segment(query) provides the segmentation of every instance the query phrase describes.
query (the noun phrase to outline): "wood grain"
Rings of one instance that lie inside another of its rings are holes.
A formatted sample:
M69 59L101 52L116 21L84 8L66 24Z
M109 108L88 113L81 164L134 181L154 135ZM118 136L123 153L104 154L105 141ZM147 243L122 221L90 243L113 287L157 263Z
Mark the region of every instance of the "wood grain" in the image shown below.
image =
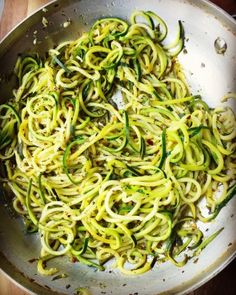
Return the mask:
M5 3L2 18L0 22L0 39L1 39L24 18L32 13L40 7L51 1L48 0L5 0Z
M41 6L49 2L49 0L5 0L5 4L3 13L2 18L0 22L0 40L17 24L25 17L30 14ZM234 260L227 268L206 284L197 290L188 295L232 295L236 294L236 260ZM18 287L1 272L0 273L0 295L27 295L29 294ZM220 6L231 14L236 14L236 0L215 0L211 2L213 2Z
M29 295L29 293L24 291L20 288L19 288L9 279L8 279L4 273L0 272L0 295Z
M27 1L23 0L13 0L11 1L6 1L5 0L3 13L0 25L0 39L18 23L27 15ZM15 9L18 5L19 9Z
M236 14L236 0L212 0L214 1L210 1L212 2L219 6L229 13L229 14L234 15Z

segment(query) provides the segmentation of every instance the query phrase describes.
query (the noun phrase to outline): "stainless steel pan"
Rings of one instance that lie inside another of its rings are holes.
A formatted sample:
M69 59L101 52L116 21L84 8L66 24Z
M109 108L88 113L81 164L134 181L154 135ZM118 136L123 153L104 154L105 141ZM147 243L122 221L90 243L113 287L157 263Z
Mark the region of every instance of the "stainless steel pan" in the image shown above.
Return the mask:
M186 33L186 51L179 58L184 67L185 72L194 93L200 92L211 106L219 105L221 96L229 91L236 91L236 22L222 10L205 0L110 0L60 0L47 6L47 11L42 9L23 22L4 39L0 47L0 67L1 79L0 92L2 101L9 98L14 79L8 75L12 70L18 53L36 50L42 54L49 48L61 41L74 38L87 29L97 18L105 16L115 16L127 18L133 10L137 9L154 11L166 20L172 37L176 31L176 24L179 19L183 21ZM51 277L41 277L36 272L36 263L31 261L39 255L39 238L34 235L26 235L21 220L12 218L4 206L0 206L0 268L16 281L34 294L52 294L56 292L62 294L73 294L74 290L79 287L88 288L92 294L132 294L136 292L140 295L169 294L185 294L198 287L214 276L221 270L236 256L236 197L221 211L216 221L205 226L205 230L210 234L224 225L224 230L201 254L198 261L191 261L184 267L180 269L168 263L155 267L152 271L137 277L127 277L116 271L95 272L90 268L82 265L70 263L67 258L60 258L55 263L70 276L53 282ZM214 44L217 37L227 44L227 49L224 55L217 54ZM42 17L46 17L49 22L49 26L43 30ZM63 24L69 20L71 24L65 28ZM36 45L32 44L34 39L38 39Z

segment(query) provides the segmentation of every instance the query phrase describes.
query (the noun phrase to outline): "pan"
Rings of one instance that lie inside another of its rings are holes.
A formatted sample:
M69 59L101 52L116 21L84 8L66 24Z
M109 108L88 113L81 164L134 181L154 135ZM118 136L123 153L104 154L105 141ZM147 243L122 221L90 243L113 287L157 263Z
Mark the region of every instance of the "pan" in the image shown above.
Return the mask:
M50 48L63 41L74 39L87 29L96 19L107 16L114 16L127 19L133 10L151 10L161 16L167 23L170 33L174 35L176 31L176 23L180 20L184 23L186 43L184 52L180 54L179 59L183 67L192 92L201 94L210 106L216 106L220 104L220 98L229 91L236 91L236 22L220 8L205 0L131 0L127 1L123 0L61 0L51 2L49 5L32 15L20 24L2 41L0 48L0 57L1 81L0 86L1 102L7 100L14 85L14 78L11 74L18 54L24 52L37 52L42 55ZM166 294L186 294L204 284L224 268L236 256L236 198L233 198L221 212L215 221L201 229L210 235L223 226L224 230L201 254L198 260L190 260L184 267L179 268L167 262L159 265L147 273L133 277L122 275L117 271L96 272L92 269L82 265L69 263L67 259L60 258L53 263L69 276L54 282L51 277L43 277L37 274L35 261L39 254L40 241L38 235L26 235L22 221L14 216L4 205L4 195L1 191L0 222L0 267L3 271L31 294L74 294L78 288L83 288L92 294L136 294L143 295ZM42 18L47 18L48 26L44 28ZM235 110L235 105L232 101L227 103ZM225 53L219 54L222 48Z

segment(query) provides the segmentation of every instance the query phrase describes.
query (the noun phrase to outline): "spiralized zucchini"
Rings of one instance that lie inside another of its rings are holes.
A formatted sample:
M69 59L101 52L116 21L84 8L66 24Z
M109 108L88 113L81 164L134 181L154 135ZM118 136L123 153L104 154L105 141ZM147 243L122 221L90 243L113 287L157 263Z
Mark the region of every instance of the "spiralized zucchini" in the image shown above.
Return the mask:
M206 239L199 227L199 221L206 222L212 220L235 194L235 168L236 130L235 113L228 107L209 108L199 95L191 95L184 74L176 57L184 46L184 30L180 21L176 39L169 44L165 41L168 31L165 22L153 12L136 11L132 14L130 24L118 18L106 18L96 21L88 33L84 33L79 39L62 43L54 49L49 50L47 58L42 59L37 56L20 56L16 63L15 71L19 84L10 101L0 106L0 156L5 173L0 180L15 194L13 206L23 218L28 232L39 232L42 249L37 270L44 275L53 275L58 269L45 267L45 261L66 254L74 261L103 270L106 262L114 257L118 269L125 274L141 274L151 269L157 260L163 262L169 260L178 266L184 265L191 256L182 255L187 248L192 250L192 256L197 255L221 230ZM208 208L209 214L203 213L202 208Z

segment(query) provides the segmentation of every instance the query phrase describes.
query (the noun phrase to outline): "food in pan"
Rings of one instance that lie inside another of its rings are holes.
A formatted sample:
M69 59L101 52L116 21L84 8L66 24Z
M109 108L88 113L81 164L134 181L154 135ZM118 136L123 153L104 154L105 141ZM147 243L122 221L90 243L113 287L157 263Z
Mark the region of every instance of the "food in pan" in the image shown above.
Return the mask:
M44 275L54 275L59 269L46 267L46 262L54 257L68 255L72 260L104 271L107 261L114 260L114 266L126 275L141 274L148 271L157 264L169 260L178 266L183 266L192 257L196 255L221 232L222 228L212 235L206 236L201 230L201 223L211 221L235 194L235 138L236 132L235 115L230 107L210 108L201 97L190 92L177 57L184 46L184 28L179 20L176 39L167 43L168 29L164 21L151 11L136 11L131 16L130 23L118 18L106 18L96 21L89 31L76 40L62 43L50 50L45 58L23 55L18 58L15 67L18 85L9 101L0 106L0 157L4 171L1 178L3 185L14 194L13 207L23 218L28 233L38 233L41 241L41 251L38 263L38 271Z

